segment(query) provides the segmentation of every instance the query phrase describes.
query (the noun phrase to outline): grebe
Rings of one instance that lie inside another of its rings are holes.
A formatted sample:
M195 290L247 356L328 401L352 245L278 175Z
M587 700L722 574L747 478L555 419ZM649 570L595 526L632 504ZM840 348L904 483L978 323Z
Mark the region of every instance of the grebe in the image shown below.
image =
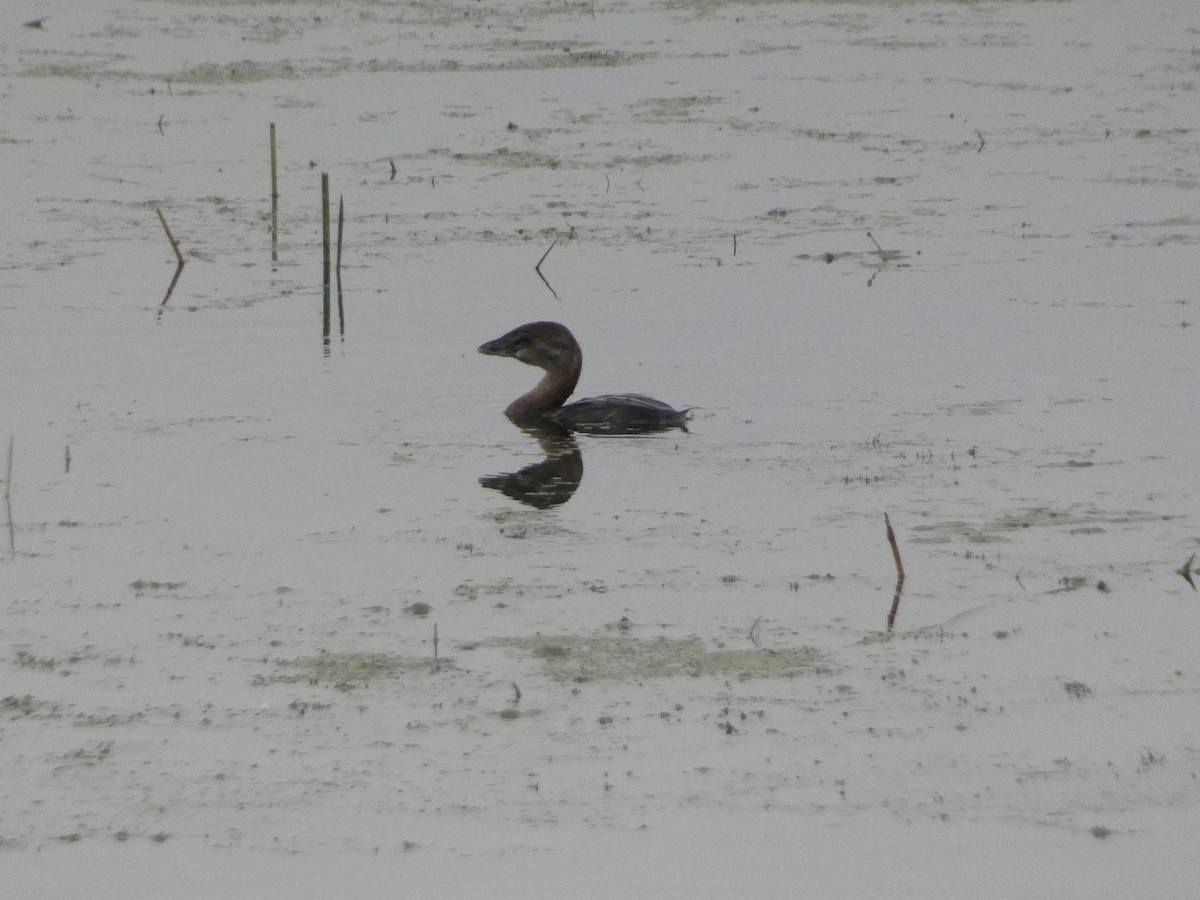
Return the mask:
M544 369L546 373L534 388L511 403L504 412L517 425L549 421L572 431L600 435L640 434L678 428L686 431L687 409L677 410L660 401L638 394L606 395L584 399L564 405L577 385L582 367L582 350L568 328L558 323L543 321L523 325L477 348L482 354L515 358L527 364Z

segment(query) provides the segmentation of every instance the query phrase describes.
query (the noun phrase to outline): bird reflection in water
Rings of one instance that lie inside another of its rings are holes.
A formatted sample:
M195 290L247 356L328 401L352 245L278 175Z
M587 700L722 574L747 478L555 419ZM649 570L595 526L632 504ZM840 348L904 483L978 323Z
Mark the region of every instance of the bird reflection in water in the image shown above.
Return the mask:
M537 441L545 458L526 466L515 472L481 476L479 481L482 486L499 491L509 498L539 509L547 509L566 503L574 494L583 478L583 459L578 443L569 430L545 423L525 426L520 429Z

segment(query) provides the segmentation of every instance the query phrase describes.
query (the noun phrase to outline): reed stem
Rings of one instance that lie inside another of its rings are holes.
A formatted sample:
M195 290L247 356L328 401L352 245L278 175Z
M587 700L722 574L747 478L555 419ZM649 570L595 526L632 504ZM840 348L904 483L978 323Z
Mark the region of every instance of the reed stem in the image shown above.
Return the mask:
M327 347L330 334L331 310L331 261L330 238L329 185L328 173L322 171L321 178L321 202L323 262L323 338Z
M336 257L335 273L336 279L337 302L339 319L339 332L344 338L345 324L341 272L341 265L343 241L344 209L343 197L339 194L339 208L337 228Z
M279 196L277 180L277 163L276 130L275 122L271 122L269 128L270 175L271 183L271 250L272 262L278 262L278 206Z

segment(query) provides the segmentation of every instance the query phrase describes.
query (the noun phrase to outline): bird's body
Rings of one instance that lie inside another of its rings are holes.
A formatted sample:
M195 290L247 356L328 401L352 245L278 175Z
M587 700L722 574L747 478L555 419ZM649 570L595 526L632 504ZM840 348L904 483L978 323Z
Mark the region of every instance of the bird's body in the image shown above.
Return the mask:
M644 434L676 428L686 429L688 410L677 410L665 403L641 394L614 394L592 397L566 403L577 385L582 369L582 351L571 332L559 323L543 321L525 324L479 347L479 353L513 358L544 370L546 374L533 389L512 402L505 411L510 419L519 424L550 422L572 431L589 434L610 435Z

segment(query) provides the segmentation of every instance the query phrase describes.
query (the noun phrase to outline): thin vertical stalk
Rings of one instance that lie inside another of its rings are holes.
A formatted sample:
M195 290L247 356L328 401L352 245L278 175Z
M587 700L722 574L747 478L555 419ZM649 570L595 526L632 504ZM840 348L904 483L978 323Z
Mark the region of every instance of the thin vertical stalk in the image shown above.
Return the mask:
M329 184L328 173L322 172L321 177L322 207L321 212L322 217L323 275L323 338L327 347L330 334L331 310L331 297L330 293L331 281L330 221L329 200Z
M278 204L279 196L277 178L276 127L273 121L269 127L270 177L271 181L271 254L272 262L278 262Z
M336 257L335 273L336 278L337 301L339 320L339 334L344 337L345 329L345 322L341 273L341 264L343 240L344 210L343 198L339 194L339 210L337 230Z

